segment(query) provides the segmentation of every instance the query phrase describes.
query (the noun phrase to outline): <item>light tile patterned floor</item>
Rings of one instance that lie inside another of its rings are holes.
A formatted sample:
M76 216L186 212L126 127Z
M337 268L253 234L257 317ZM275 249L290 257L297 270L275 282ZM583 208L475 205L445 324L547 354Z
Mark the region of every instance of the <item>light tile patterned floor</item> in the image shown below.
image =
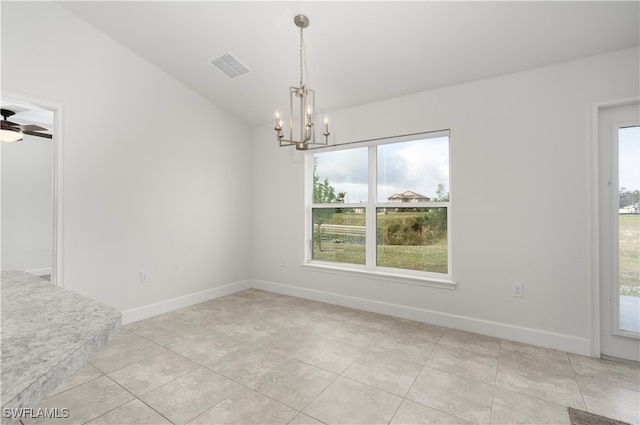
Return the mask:
M113 341L39 406L71 410L69 419L30 420L25 423L130 424L569 424L566 405L636 424L640 423L640 368L464 332L252 289L128 325Z

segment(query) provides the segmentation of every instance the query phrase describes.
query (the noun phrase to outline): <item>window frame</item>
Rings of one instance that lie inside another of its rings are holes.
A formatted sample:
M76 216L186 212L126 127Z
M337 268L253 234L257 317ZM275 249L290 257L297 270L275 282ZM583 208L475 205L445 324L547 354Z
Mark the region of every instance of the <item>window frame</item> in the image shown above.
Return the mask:
M415 285L454 289L457 283L453 280L452 247L452 233L451 146L451 130L441 130L442 131L425 132L393 137L354 142L309 149L305 154L305 178L304 263L300 266L305 270L326 272ZM447 208L447 274L379 266L376 264L377 254L377 208L397 208L397 203L379 202L377 198L377 146L437 138L448 137L449 167L449 201L435 201L411 203L411 208ZM314 154L319 153L361 148L368 147L368 198L366 203L341 203L338 208L366 208L366 260L364 265L358 264L333 262L313 259L313 208L337 208L338 204L313 204L313 182Z

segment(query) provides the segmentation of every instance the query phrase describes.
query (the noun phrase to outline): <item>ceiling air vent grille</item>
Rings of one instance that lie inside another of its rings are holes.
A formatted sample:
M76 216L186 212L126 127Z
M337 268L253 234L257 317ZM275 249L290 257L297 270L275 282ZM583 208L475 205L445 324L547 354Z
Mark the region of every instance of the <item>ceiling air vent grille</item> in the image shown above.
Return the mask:
M240 62L240 60L230 53L226 53L214 58L210 61L213 65L219 69L232 79L245 75L251 72L245 65Z

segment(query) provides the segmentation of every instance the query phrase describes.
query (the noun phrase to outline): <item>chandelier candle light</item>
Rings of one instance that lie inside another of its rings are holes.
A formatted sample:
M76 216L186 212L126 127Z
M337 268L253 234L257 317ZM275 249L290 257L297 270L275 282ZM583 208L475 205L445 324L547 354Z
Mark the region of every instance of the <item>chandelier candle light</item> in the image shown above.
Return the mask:
M299 87L289 86L289 114L289 138L285 139L282 120L279 113L276 113L274 130L277 132L277 137L280 147L295 145L297 150L307 150L310 144L327 145L329 136L328 119L324 118L324 126L323 131L324 141L320 142L316 142L314 123L315 103L315 91L309 88L304 84L303 77L304 51L303 29L309 27L309 19L304 15L301 14L294 17L294 22L296 26L300 28L300 78ZM293 139L294 130L294 111L299 111L299 123L296 124L295 130L299 131L299 139Z

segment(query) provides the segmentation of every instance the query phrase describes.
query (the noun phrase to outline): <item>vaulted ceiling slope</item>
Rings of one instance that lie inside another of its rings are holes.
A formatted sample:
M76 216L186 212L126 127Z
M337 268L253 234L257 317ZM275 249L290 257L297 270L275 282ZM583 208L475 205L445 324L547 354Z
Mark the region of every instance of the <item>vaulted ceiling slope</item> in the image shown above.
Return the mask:
M423 1L401 2L320 2L124 1L70 1L61 5L249 125L270 123L277 108L284 110L288 107L287 88L299 82L299 30L293 23L293 16L302 13L310 18L310 26L304 31L309 85L317 91L317 107L328 111L513 72L639 45L639 1L499 2L439 2ZM250 74L232 80L210 64L210 59L230 51L250 69Z

